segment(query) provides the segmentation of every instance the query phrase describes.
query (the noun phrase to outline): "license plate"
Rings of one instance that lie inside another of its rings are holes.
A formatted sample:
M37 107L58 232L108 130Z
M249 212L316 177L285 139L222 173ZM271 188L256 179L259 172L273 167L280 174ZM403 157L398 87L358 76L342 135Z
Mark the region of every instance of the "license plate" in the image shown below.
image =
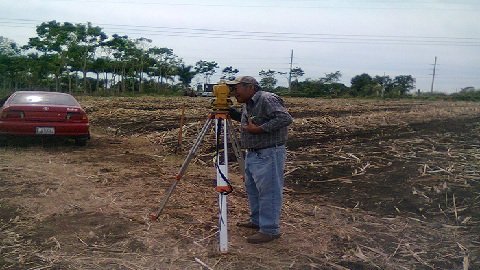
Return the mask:
M36 134L41 135L51 135L55 134L55 128L53 127L36 127Z

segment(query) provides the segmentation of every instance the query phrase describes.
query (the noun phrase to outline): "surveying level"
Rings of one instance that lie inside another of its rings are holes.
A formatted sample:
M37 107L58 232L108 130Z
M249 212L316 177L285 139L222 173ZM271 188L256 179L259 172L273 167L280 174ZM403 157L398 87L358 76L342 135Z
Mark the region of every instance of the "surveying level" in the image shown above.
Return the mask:
M213 92L215 97L213 101L212 102L212 107L214 111L222 110L224 111L228 111L229 109L233 104L232 100L230 98L230 90L228 85L226 85L223 81L219 84L214 86L213 88Z
M157 220L164 208L176 186L185 173L191 160L196 153L204 138L211 128L211 124L215 124L215 144L216 153L214 161L216 172L216 186L215 190L219 193L218 197L219 209L219 251L225 254L228 250L228 235L227 212L227 195L233 191L232 186L228 177L228 146L229 139L236 157L239 163L240 170L244 175L244 162L239 142L229 114L229 110L233 103L230 98L230 89L223 81L218 84L214 86L214 93L215 97L211 104L212 110L209 114L205 123L198 135L193 145L183 163L175 179L165 194L157 211L150 214L150 220Z

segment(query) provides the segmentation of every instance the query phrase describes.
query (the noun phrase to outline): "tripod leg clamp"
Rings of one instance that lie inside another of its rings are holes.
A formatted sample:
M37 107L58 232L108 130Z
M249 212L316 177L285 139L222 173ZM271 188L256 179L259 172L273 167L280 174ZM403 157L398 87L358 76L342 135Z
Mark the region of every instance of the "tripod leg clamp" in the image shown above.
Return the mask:
M226 195L232 192L233 190L232 186L228 185L226 186L216 186L215 190L218 192L223 194Z

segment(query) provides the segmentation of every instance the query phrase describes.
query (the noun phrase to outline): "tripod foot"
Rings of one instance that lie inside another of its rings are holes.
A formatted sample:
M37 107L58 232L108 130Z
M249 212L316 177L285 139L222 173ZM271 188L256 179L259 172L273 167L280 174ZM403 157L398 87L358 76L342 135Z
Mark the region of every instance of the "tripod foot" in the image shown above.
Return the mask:
M156 221L158 218L158 214L156 213L150 213L149 217L151 221Z

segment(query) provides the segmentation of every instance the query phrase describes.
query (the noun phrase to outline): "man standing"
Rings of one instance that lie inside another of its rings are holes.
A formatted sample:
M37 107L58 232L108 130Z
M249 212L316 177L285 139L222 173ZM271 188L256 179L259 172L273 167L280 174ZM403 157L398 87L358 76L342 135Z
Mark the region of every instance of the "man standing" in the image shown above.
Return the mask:
M237 226L258 229L257 233L247 238L247 242L255 244L269 242L280 237L280 218L283 194L284 170L286 155L286 145L288 126L293 120L284 105L283 101L278 95L268 92L262 91L256 79L250 76L239 76L235 80L227 82L239 103L244 103L241 115L235 111L231 112L232 119L240 121L242 126L241 137L242 147L246 149L245 166L245 185L250 207L250 219L245 222L238 223Z

